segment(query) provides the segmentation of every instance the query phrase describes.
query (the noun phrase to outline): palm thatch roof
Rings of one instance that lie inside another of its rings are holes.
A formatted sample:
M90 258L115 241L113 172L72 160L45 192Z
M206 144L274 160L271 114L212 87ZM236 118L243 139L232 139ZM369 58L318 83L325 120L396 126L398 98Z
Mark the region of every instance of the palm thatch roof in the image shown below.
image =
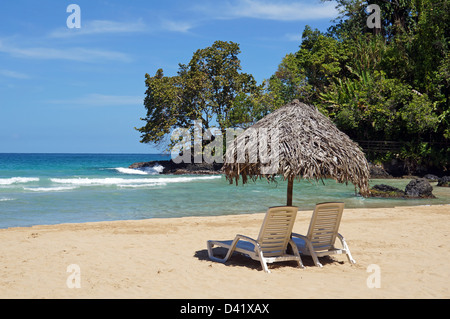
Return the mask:
M339 130L328 118L318 111L316 107L295 100L290 103L271 113L256 123L241 134L227 147L223 170L231 184L234 180L237 185L240 176L244 185L250 179L254 180L263 176L272 181L276 175L280 175L286 180L292 181L295 179L322 180L326 178L332 178L341 183L352 183L359 188L362 195L367 195L369 191L369 167L366 159L358 144L354 142L344 133ZM268 138L261 143L261 138L252 138L245 132L263 132L267 129L267 135L278 133L278 161L276 171L264 175L263 170L267 165L251 158L249 154L267 145L269 152L276 151L273 141ZM248 149L243 162L242 151L243 147Z

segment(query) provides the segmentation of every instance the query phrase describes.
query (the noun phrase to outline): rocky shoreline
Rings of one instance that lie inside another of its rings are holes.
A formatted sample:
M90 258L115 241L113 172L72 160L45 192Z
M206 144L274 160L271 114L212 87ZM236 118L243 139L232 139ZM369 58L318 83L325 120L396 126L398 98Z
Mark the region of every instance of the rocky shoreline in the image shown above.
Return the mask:
M415 178L410 181L406 186L404 190L388 185L383 184L379 184L374 186L370 189L370 197L396 198L414 199L423 198L437 198L432 194L433 188L429 182L426 178Z
M139 162L131 164L128 168L139 169L143 169L160 165L164 167L162 174L221 174L222 163L216 163L211 164L205 163L181 163L177 164L170 160L162 160L160 161ZM418 178L418 176L407 175L400 171L396 168L391 170L389 166L386 168L382 165L369 163L370 175L372 179L412 178ZM450 176L444 176L440 177L433 174L426 174L424 175L420 174L429 181L438 181L440 185L437 186L450 186Z
M400 198L410 199L417 198L436 198L432 193L433 188L429 182L438 182L436 186L443 187L450 187L450 176L445 176L439 177L432 174L427 174L420 178L416 176L394 176L380 165L375 165L370 163L370 171L371 179L383 179L402 178L411 180L403 191L399 189L388 185L380 184L371 188L371 197ZM186 175L214 175L223 174L222 169L223 164L219 163L207 164L209 163L181 163L177 164L170 160L140 162L131 164L128 168L135 169L141 169L143 170L159 166L163 167L161 174Z
M141 162L135 163L129 166L129 168L136 169L143 169L160 165L164 167L161 174L169 174L180 175L184 174L203 175L213 175L222 174L221 169L223 164L217 163L210 164L206 163L181 163L177 164L170 160L164 160L160 161Z

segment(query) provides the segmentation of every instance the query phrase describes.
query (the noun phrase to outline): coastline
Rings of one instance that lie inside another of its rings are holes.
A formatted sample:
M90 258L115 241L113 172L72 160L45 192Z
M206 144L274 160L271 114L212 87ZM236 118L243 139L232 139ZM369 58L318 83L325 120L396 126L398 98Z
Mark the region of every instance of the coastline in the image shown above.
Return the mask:
M310 257L303 257L305 269L296 268L294 263L283 263L270 266L272 274L265 274L256 261L237 255L225 264L210 261L207 256L206 241L210 239L233 239L237 233L256 238L265 213L208 217L190 217L48 225L0 229L0 257L0 298L190 298L266 298L270 299L327 298L450 298L448 285L450 254L448 243L448 231L450 224L450 205L409 207L345 209L340 231L345 238L357 263L350 266L345 256L337 255L323 260L324 268L315 268ZM369 265L378 265L381 271L381 288L367 287ZM294 229L298 233L306 233L312 211L299 211ZM68 288L69 265L79 265L81 288Z

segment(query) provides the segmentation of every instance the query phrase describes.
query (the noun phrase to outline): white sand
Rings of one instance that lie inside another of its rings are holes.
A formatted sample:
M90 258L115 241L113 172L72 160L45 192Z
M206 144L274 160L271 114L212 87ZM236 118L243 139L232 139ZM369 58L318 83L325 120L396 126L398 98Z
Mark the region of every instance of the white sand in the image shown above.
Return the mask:
M0 298L449 298L450 270L449 230L450 226L450 205L373 209L345 209L340 232L346 239L357 265L351 265L343 254L321 259L324 268L315 267L310 257L303 257L305 269L297 268L295 262L270 264L271 275L262 271L259 263L238 254L225 264L213 262L207 258L206 243L208 239L232 239L238 233L257 238L264 214L124 221L13 228L0 230ZM312 211L300 211L293 231L306 234ZM69 265L78 265L81 288L68 288L67 279L72 273L67 271ZM379 267L380 288L368 288L367 281L375 276L375 272L366 272L370 264Z

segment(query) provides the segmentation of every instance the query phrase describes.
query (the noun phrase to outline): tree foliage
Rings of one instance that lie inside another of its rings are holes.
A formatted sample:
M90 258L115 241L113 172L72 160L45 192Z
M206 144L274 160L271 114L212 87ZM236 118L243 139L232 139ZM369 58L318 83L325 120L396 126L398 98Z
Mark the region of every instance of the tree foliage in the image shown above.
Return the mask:
M326 33L306 26L302 34L302 41L297 52L286 54L273 75L258 86L252 75L242 72L238 55L240 51L238 43L217 41L210 47L196 51L188 64L180 64L178 74L170 77L165 76L161 68L152 78L147 73L145 82L147 89L144 103L147 113L144 126L138 129L142 133L141 141L147 143L160 143L175 127L192 127L192 121L201 119L205 130L213 124L223 130L228 127L247 127L267 114L295 99L315 105L353 139L368 141L399 141L403 144L401 151L384 154L372 159L401 158L412 166L422 164L447 169L450 161L450 0L371 0L370 4L379 5L381 15L381 28L369 28L367 22L370 12L365 11L370 2L359 0L336 0L340 14Z
M338 127L357 140L388 140L404 142L403 151L389 154L415 164L428 164L447 169L450 162L450 111L449 104L450 46L450 0L418 0L414 1L398 0L374 0L369 3L380 6L382 29L369 29L366 22L369 15L365 10L369 2L358 0L337 0L340 15L333 26L324 33L306 26L302 36L302 41L298 51L285 56L274 75L269 79L268 94L277 98L275 108L288 102L294 98L316 105L336 123Z
M258 90L256 83L252 75L241 72L240 60L237 58L240 51L239 45L232 42L217 41L210 47L197 50L188 64L179 64L179 69L176 76L167 77L163 75L163 70L159 69L153 77L147 74L145 82L147 89L144 104L147 111L147 116L141 119L146 122L143 127L137 129L141 134L141 142L159 144L165 141L165 137L174 129L180 127L193 129L193 121L201 120L203 129L208 129L213 124L223 131L228 127L235 126L251 120L252 112L244 116L249 111L248 107L251 100L248 96Z

